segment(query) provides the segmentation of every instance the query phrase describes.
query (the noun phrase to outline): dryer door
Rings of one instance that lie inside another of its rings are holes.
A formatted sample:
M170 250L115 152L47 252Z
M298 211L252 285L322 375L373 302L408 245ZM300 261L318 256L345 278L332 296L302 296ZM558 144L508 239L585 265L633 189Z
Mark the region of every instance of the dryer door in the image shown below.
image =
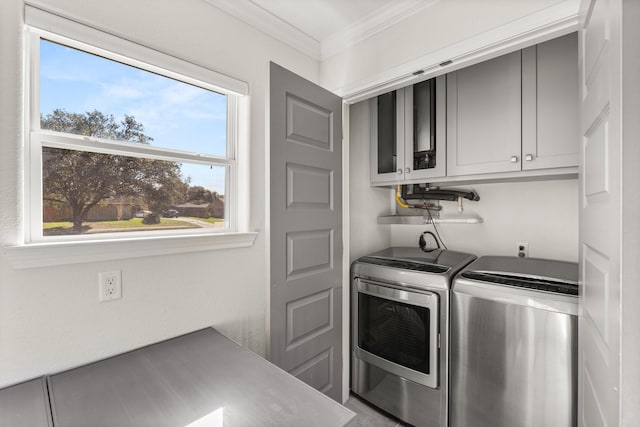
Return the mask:
M438 388L439 331L438 318L439 312L438 295L427 291L420 292L358 278L356 282L356 313L354 317L355 346L354 350L356 357L394 374L423 385L433 388Z

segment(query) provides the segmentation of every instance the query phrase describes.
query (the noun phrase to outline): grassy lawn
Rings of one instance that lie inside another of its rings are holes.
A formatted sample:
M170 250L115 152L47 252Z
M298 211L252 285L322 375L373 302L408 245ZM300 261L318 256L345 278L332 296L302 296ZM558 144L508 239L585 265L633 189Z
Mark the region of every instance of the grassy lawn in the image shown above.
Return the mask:
M159 229L178 228L199 228L198 226L187 222L178 220L161 218L160 224L143 224L142 218L134 218L129 220L115 221L87 221L83 223L83 233L97 233L123 231L139 231ZM43 225L43 235L63 235L72 234L72 222L45 222Z
M210 223L214 224L220 222L224 222L224 219L216 218L211 217L209 218L191 217L190 217L185 216L180 218L187 218L196 220Z

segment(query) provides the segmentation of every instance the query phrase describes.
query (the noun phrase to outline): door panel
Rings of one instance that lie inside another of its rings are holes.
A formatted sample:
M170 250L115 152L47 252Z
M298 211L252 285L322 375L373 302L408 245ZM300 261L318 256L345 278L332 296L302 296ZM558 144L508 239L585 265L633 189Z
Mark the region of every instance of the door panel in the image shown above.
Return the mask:
M301 344L309 341L321 334L331 330L333 326L333 289L329 289L313 295L305 296L301 298L287 303L287 351Z
M269 360L336 400L342 401L342 166L342 102L340 98L271 62L270 67L270 292L269 320L270 324Z
M286 165L287 169L287 209L318 209L333 210L332 201L334 197L332 193L333 187L333 174L331 170L312 167L312 166L290 163Z
M620 418L620 333L621 253L620 249L621 233L621 145L620 36L610 30L620 27L619 0L585 0L581 6L580 39L580 62L581 138L580 157L580 281L582 286L580 297L582 312L579 321L579 423L583 426L618 426Z
M321 230L305 231L287 232L287 279L294 279L298 276L314 274L333 269L333 249L334 245L332 229Z
M335 375L333 367L334 365L334 349L330 348L290 372L291 374L320 391L326 393L335 386L332 382Z
M331 111L327 110L312 103L298 98L291 94L287 94L286 99L287 116L286 120L287 128L287 140L291 142L297 142L314 146L323 149L328 150L332 150L332 128L333 124Z

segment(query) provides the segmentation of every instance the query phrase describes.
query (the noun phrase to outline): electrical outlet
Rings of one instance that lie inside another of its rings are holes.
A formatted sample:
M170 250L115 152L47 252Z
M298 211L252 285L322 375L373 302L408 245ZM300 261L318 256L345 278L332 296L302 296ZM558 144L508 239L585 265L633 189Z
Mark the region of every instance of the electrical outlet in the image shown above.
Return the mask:
M529 256L529 252L528 242L521 242L517 243L517 256L520 258L526 258Z
M121 269L116 271L106 272L99 273L99 301L107 301L122 298L122 282Z

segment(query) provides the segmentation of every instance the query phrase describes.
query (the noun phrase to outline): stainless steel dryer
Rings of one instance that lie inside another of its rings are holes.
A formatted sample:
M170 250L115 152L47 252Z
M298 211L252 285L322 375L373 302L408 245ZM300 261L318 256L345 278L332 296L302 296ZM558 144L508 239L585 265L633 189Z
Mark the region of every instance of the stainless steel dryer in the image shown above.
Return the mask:
M353 392L382 409L415 426L447 427L449 302L451 280L460 269L475 259L474 255L441 249L425 252L418 248L393 247L356 260L352 266L352 346L351 387Z
M458 274L453 285L451 309L451 378L450 427L571 427L577 425L577 362L578 264L538 259L523 259L512 257L481 257Z

